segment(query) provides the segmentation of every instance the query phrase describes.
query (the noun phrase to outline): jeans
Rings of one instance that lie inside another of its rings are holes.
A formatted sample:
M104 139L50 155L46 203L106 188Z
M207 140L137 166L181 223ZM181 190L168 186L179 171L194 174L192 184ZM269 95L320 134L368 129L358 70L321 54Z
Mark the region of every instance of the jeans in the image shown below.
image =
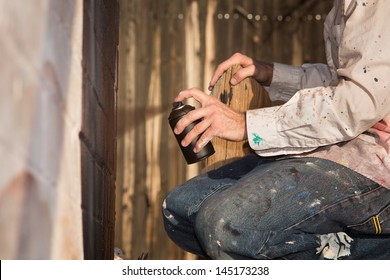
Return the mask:
M356 172L334 162L317 158L264 158L252 154L215 170L198 176L173 189L164 200L162 210L165 230L170 238L183 249L198 255L214 259L390 259L390 191Z

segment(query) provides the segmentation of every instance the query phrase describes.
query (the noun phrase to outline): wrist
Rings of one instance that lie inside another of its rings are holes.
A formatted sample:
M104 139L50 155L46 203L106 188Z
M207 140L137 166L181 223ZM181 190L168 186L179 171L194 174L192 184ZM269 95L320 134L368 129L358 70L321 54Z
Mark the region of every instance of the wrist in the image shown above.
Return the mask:
M262 82L261 83L262 86L270 86L270 85L272 81L274 69L274 64L272 63L263 63L263 68L262 70L264 74L264 78Z
M244 113L243 114L243 133L244 131L243 136L243 140L247 140L248 139L247 126L246 116L246 112Z

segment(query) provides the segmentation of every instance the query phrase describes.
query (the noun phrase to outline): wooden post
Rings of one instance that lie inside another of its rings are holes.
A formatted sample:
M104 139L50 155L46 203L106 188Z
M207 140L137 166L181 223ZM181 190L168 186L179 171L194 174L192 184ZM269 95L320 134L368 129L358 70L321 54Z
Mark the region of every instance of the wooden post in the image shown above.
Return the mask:
M251 78L247 78L240 83L234 86L230 85L230 78L242 67L238 65L235 65L227 70L220 78L212 91L212 95L217 98L232 109L240 112L244 112L250 109L265 107L270 106L271 102L266 91L261 86L258 82ZM225 164L250 153L251 150L247 141L234 142L225 140L218 138L214 138L212 142L216 151L214 155L210 157L206 160L206 171L215 169Z

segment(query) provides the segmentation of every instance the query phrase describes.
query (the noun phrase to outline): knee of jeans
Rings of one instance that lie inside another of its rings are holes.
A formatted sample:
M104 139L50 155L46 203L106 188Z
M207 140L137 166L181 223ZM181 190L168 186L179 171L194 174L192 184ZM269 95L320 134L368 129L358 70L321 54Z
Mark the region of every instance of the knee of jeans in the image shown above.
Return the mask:
M174 226L176 225L181 221L189 219L188 214L187 204L184 197L181 193L176 191L176 189L174 189L174 190L168 193L162 203L162 214L164 222L165 223L171 224Z
M222 258L224 254L226 258L226 253L229 249L235 243L234 236L241 234L237 231L236 231L229 227L230 224L226 217L225 217L223 209L215 205L200 208L195 221L195 229L196 235L203 249L207 252L208 256L214 259Z
M268 241L270 235L270 231L266 229L260 229L256 228L242 220L242 217L235 212L227 210L226 204L220 203L210 200L199 211L195 220L195 232L200 244L209 257L213 259L223 259L236 258L240 259L251 258L267 258L262 255L265 245Z
M172 201L176 198L170 194L172 193L168 193L168 194L163 201L161 209L162 213L162 218L163 216L164 223L171 223L175 224L175 218L174 220L175 212L177 211L174 206L177 205Z

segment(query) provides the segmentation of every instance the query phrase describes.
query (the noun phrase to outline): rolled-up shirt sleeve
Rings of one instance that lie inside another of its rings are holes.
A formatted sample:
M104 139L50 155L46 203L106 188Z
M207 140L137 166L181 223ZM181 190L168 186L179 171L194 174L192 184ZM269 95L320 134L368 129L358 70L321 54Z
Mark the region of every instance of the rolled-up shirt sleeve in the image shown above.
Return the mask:
M276 65L275 70L275 80L270 88L270 95L275 99L288 100L284 105L247 111L247 127L249 144L258 154L264 156L301 153L310 151L319 147L353 139L367 130L390 113L390 33L388 29L389 22L387 13L390 9L390 1L374 1L369 5L358 5L347 21L343 33L338 43L337 83L329 69L326 73L326 67L315 65L308 67L292 67Z
M274 72L272 82L268 90L271 101L287 101L298 91L305 88L309 88L321 86L328 86L337 83L335 75L332 74L328 65L324 64L305 64L301 66L294 66L278 63L274 63Z

